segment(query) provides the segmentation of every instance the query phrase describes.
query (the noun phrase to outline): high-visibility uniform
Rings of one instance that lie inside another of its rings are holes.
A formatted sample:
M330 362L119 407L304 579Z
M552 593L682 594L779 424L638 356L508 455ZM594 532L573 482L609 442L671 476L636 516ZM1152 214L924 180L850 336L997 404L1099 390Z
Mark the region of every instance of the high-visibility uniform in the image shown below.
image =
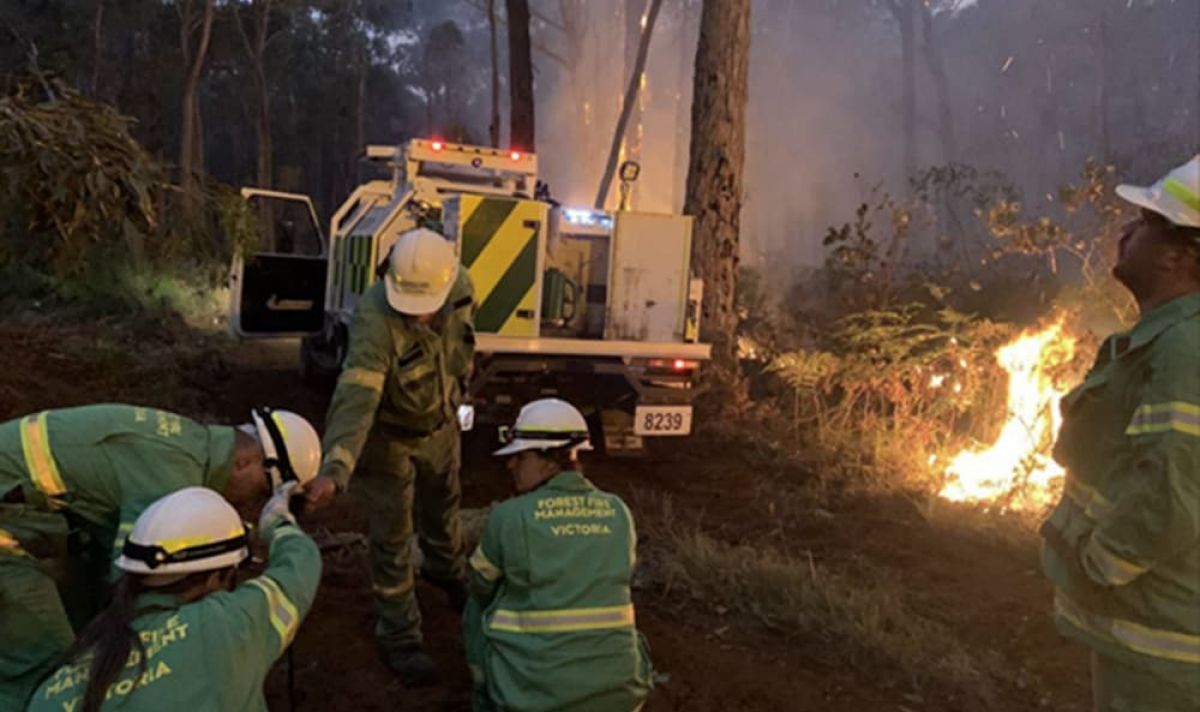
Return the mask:
M463 617L467 655L475 685L475 710L621 712L639 708L652 687L652 671L645 640L635 628L630 582L635 562L636 538L632 516L620 497L600 491L578 471L560 472L534 491L499 504L489 516L480 544L470 558L471 600Z
M410 543L415 509L417 530L424 560L424 573L432 579L450 581L466 574L458 514L460 499L460 434L457 414L474 356L472 288L465 271L460 271L456 284L434 322L425 326L389 307L382 280L368 289L359 301L351 327L347 357L327 414L321 474L333 477L341 489L348 487L353 472L356 492L365 502L369 518L370 571L377 614L376 636L385 650L394 650L421 642L420 615L414 591L414 577Z
M1062 401L1063 423L1054 456L1067 470L1064 496L1044 525L1043 567L1056 586L1056 620L1062 632L1091 646L1099 658L1095 667L1098 710L1200 710L1200 292L1172 301L1145 315L1133 330L1108 337L1085 381ZM1147 680L1158 682L1147 690Z
M21 710L39 680L74 641L75 635L57 590L55 578L43 559L56 559L66 554L67 523L60 515L36 511L32 507L0 506L0 710Z
M125 668L109 688L102 709L126 712L174 710L267 710L262 684L272 665L291 642L301 622L311 608L321 575L321 558L316 544L298 528L282 518L264 534L270 545L269 566L261 576L246 581L230 592L216 592L190 603L183 603L176 596L148 592L138 597L137 607L151 609L134 620L132 626L145 644L145 659L134 650ZM32 696L28 709L34 712L61 712L74 709L86 691L90 660L86 654L48 677Z
M159 497L189 485L224 491L232 468L234 432L230 427L204 426L166 411L123 405L96 405L38 413L0 424L0 498L19 490L23 503L0 504L0 529L12 546L0 547L0 620L22 621L20 627L4 627L4 645L0 647L0 700L23 699L49 664L72 641L71 628L80 629L105 603L111 563L139 514ZM67 530L70 530L69 559L60 603L46 550L67 559Z

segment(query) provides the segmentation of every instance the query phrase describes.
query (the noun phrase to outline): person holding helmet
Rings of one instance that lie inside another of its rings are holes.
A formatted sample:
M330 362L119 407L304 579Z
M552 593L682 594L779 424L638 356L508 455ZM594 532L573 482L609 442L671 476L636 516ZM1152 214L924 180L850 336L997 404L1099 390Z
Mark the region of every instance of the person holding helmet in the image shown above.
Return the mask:
M320 460L320 438L305 418L287 411L255 410L251 422L239 427L202 425L171 412L135 406L106 404L45 411L0 424L0 629L5 630L5 645L0 648L0 709L19 706L54 659L73 641L75 635L107 602L113 560L138 515L159 497L189 486L203 486L221 494L240 509L251 511L286 482L306 483L315 477Z
M439 234L421 227L400 235L391 252L387 273L360 297L350 330L348 351L325 422L324 459L310 495L318 506L326 504L353 479L369 513L370 574L377 617L375 634L386 662L412 686L432 682L435 665L421 648L421 619L415 595L410 536L415 522L423 558L422 576L446 591L457 610L465 600L465 563L459 521L460 431L458 413L474 356L473 293L467 271L460 269L453 246Z
M636 535L632 515L620 497L599 490L581 473L577 453L591 449L586 422L576 407L554 398L535 401L523 407L513 428L503 436L509 442L494 454L506 458L518 496L496 506L487 519L482 538L469 560L471 597L464 615L464 637L474 685L473 708L476 712L498 710L517 712L619 712L639 709L652 687L652 670L644 637L636 630L630 584L636 560Z
M1056 587L1056 620L1060 631L1092 648L1093 698L1097 711L1181 712L1200 709L1200 159L1198 155L1150 187L1119 186L1116 194L1141 209L1139 217L1124 227L1113 273L1137 301L1141 317L1132 329L1107 337L1085 382L1062 400L1063 422L1054 455L1067 471L1064 495L1043 526L1043 568Z
M311 607L322 572L319 548L297 525L287 503L295 482L283 486L262 509L256 534L270 547L266 572L235 587L237 566L248 557L247 536L238 512L211 488L187 487L155 501L137 519L115 564L124 574L116 586L112 603L85 629L64 659L68 662L43 681L30 700L28 709L37 712L157 711L176 708L203 710L267 710L262 684L271 667L289 645Z

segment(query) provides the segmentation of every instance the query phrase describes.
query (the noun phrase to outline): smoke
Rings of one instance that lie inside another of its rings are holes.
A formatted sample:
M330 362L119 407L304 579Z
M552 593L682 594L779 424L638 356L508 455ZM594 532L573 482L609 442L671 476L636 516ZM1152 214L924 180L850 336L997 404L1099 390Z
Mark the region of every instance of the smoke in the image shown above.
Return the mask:
M1053 209L1055 188L1078 177L1088 158L1114 164L1123 180L1150 181L1200 148L1200 3L1188 0L907 0L932 8L932 36L926 37L919 15L915 48L917 121L915 152L919 169L947 163L939 91L929 48L940 48L957 162L1005 174L1030 210ZM822 240L829 226L846 222L876 186L902 197L910 190L904 164L902 53L899 26L888 5L880 0L754 0L747 133L747 169L742 241L744 263L785 280L798 268L823 262ZM595 199L628 79L645 0L532 0L539 170L557 200L589 207ZM645 84L621 154L643 167L631 197L634 209L672 213L681 210L689 147L692 79L701 0L664 2L650 45ZM463 30L471 65L481 77L490 72L487 23L478 3L431 3L439 9L426 24L456 18ZM475 81L465 114L473 135L486 142L491 84ZM500 24L501 76L506 78L506 26ZM502 115L507 121L507 82L501 87ZM615 206L619 192L614 185L607 205Z

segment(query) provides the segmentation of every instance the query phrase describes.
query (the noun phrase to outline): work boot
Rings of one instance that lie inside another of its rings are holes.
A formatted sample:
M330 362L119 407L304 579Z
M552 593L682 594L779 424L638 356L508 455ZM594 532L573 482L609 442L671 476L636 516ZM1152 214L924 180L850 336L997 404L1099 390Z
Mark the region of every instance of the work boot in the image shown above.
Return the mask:
M423 650L419 644L413 644L384 652L387 665L401 676L406 687L425 687L436 683L436 666L432 659Z
M446 595L449 607L461 616L469 596L468 587L462 579L455 578L445 579L435 578L422 574L423 578L433 586L441 590Z

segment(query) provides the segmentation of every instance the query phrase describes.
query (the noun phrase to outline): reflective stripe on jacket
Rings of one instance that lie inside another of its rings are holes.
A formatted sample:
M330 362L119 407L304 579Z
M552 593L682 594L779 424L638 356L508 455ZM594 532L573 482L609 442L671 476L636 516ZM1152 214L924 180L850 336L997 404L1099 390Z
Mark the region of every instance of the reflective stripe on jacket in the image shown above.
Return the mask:
M1063 424L1055 451L1056 458L1068 471L1063 498L1043 526L1043 567L1057 587L1056 616L1061 630L1108 655L1129 660L1145 655L1166 664L1178 664L1200 676L1200 631L1200 297L1200 292L1177 299L1147 314L1131 331L1111 336L1103 344L1087 379L1063 400Z
M85 529L97 546L111 552L120 547L120 533L128 530L141 512L160 497L187 486L203 486L222 493L226 489L232 468L235 432L228 426L206 426L167 411L127 405L106 404L46 411L0 424L0 494L21 485L29 495L26 500L45 508L65 510Z

